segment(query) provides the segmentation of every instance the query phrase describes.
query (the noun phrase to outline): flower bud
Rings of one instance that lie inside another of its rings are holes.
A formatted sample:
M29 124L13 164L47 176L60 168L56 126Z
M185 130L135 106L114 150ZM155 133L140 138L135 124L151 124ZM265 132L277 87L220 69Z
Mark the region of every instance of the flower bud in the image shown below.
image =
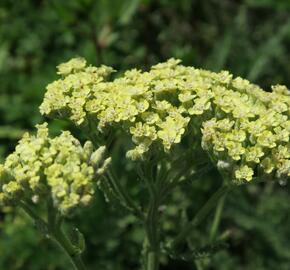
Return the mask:
M104 146L99 147L91 156L90 161L90 163L96 168L100 166L100 165L103 161L106 149L106 147Z
M109 158L106 159L103 164L102 167L97 170L97 175L101 176L107 169L111 163L112 160L110 156Z
M90 141L86 141L83 148L84 156L85 160L87 160L87 162L90 158L93 152L94 147L92 142Z

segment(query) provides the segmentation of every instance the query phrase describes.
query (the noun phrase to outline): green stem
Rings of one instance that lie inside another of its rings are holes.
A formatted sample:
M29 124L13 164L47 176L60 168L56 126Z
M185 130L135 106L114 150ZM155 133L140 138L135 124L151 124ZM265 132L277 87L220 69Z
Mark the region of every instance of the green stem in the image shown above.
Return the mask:
M125 204L126 208L130 209L133 213L135 215L142 220L144 220L144 216L142 212L136 205L132 199L124 189L123 187L113 173L109 171L108 174L109 180L110 178L111 185L115 192L116 192L123 202Z
M219 200L217 205L215 213L213 222L211 227L209 240L212 242L214 241L217 233L221 218L221 216L224 205L226 194L226 192Z
M158 203L156 199L157 198L152 197L150 203L147 216L145 225L148 243L147 249L145 253L145 269L148 270L158 270L159 268L159 254L160 250L159 241L159 236L158 215Z
M67 255L71 262L75 270L85 270L86 268L82 260L81 256L81 252L77 246L73 245L62 229L62 223L63 219L55 209L52 200L50 199L47 204L47 219L49 232L54 239L57 244L62 248Z
M65 234L61 228L57 228L52 234L54 238L58 245L62 248L69 258L75 270L85 270L86 268L82 260L80 252L77 249L70 241Z
M196 265L197 270L203 270L202 264L201 264L200 260L195 259L197 260L193 261L195 262L195 267Z
M159 268L159 256L158 252L153 251L149 251L147 255L147 263L146 270L158 270Z
M209 214L216 205L217 201L225 194L229 191L229 186L221 186L209 199L197 213L193 219L186 225L185 226L177 236L173 242L172 241L171 247L174 248L178 247L182 242L184 242L190 233L192 229L202 222Z
M20 206L34 221L39 227L39 224L46 233L51 236L54 241L63 249L69 258L75 270L87 270L81 258L81 255L79 251L70 241L63 232L61 228L61 220L58 216L55 210L53 207L51 202L47 203L49 204L47 216L48 214L47 222L43 219L35 212L33 208L32 208L23 201L18 201Z
M151 169L147 167L144 170L140 164L138 164L137 167L137 172L142 181L144 181L148 189L150 196L150 197L154 197L156 194L155 185L153 183L153 179L149 179L148 176L143 172L147 172Z
M47 224L33 209L28 205L24 202L22 201L18 201L18 203L22 209L26 212L26 214L32 218L35 222L39 222L39 221L46 226L47 226Z
M47 222L38 215L34 210L34 209L29 206L29 205L22 201L18 201L18 204L30 218L34 221L34 225L36 226L37 230L41 232L43 235L48 236L49 236L49 231Z
M146 235L145 256L144 260L145 264L145 270L158 270L159 268L160 243L159 228L159 214L158 210L160 203L160 195L161 190L158 181L154 181L154 177L152 171L152 164L148 163L143 169L140 165L138 168L138 173L142 180L145 182L149 192L149 203L147 215L145 216L145 220L144 224Z

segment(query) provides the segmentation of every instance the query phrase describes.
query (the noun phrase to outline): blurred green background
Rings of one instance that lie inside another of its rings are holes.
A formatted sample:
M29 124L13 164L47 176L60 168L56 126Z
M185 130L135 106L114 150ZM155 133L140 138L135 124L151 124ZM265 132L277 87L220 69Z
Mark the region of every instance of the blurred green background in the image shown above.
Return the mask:
M284 0L151 0L24 0L18 1L0 0L0 160L12 150L24 131L31 130L36 123L43 121L38 111L47 84L56 78L56 65L74 56L83 56L93 65L110 65L121 72L132 67L145 68L171 57L180 58L185 64L217 71L227 68L231 73L247 78L268 90L271 84L290 84L290 0ZM202 247L207 243L212 217L189 237L195 259L190 258L186 261L179 258L162 258L162 270L187 269L256 270L269 269L290 270L290 208L289 187L283 183L241 186L228 195L218 232L227 236L226 244L210 253L204 253ZM106 203L102 195L98 193L92 207L79 213L69 221L77 224L86 237L88 243L85 258L90 269L117 270L133 270L138 269L143 238L141 227L135 225L134 217ZM50 241L39 235L25 216L8 208L2 210L0 217L0 269L18 269L41 270L71 269L69 262ZM221 183L214 171L201 180L188 183L173 194L162 219L164 230L174 236L186 214L190 215L204 203L209 195ZM133 174L125 169L119 173L129 183L132 194L139 187ZM54 122L50 125L53 130L68 126L64 123ZM118 166L124 166L120 158Z

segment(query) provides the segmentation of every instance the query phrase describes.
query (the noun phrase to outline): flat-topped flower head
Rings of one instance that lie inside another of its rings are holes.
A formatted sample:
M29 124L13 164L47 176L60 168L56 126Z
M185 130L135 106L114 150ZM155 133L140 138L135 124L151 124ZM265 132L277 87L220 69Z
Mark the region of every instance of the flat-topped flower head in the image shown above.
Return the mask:
M289 156L277 159L275 155L275 149L283 146L289 153L290 116L290 95L286 87L280 85L272 86L273 92L267 92L246 80L239 77L235 78L228 71L222 71L218 73L181 65L180 60L172 59L154 66L148 71L134 69L127 71L121 76L109 81L107 75L112 72L112 68L102 66L98 68L84 66L83 61L76 59L62 65L65 72L61 72L62 78L48 85L46 94L40 110L43 114L68 118L78 126L83 125L97 126L98 130L102 132L107 129L115 128L120 129L130 136L136 147L127 152L127 156L132 159L139 159L146 158L146 153L154 150L169 154L173 147L179 145L186 136L195 146L199 144L210 156L212 161L217 164L220 160L229 162L231 171L231 177L239 181L249 181L254 177L259 177L269 173L274 177L289 177Z
M20 141L15 150L15 152L8 156L4 164L0 164L0 197L2 203L8 202L13 202L17 205L18 201L34 201L37 197L39 202L45 203L50 197L53 201L54 205L62 214L66 214L78 206L83 205L87 205L90 201L94 193L94 184L99 175L103 173L110 159L104 160L105 147L101 147L94 152L92 143L88 141L84 146L67 131L62 132L62 134L54 138L50 138L48 133L47 124L45 123L41 125L37 125L37 135L31 135L26 133Z

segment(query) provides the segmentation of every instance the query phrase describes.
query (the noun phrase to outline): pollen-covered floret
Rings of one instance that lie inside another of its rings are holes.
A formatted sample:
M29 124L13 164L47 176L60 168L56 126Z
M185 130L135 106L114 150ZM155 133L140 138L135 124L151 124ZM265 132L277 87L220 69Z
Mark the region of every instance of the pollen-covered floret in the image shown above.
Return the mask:
M231 175L234 179L250 181L254 177L269 173L276 177L290 177L289 157L285 156L277 158L276 149L289 149L290 122L289 118L290 108L290 91L284 86L278 85L272 87L273 92L267 92L246 80L239 77L235 78L227 71L217 73L191 67L186 67L180 64L180 60L172 59L154 66L148 71L133 69L125 72L123 76L118 77L110 81L105 79L114 69L102 66L98 68L86 67L83 60L75 59L59 66L59 73L64 76L48 86L44 101L41 106L41 113L48 115L56 115L69 119L79 126L89 124L97 126L100 132L112 127L121 129L129 135L136 147L127 152L127 156L134 160L146 157L146 153L154 149L168 153L174 145L178 145L185 136L196 142L200 142L203 149L207 151L213 161L226 160L231 164Z
M38 201L45 203L45 200L52 198L54 205L62 214L66 214L79 205L87 205L90 201L94 192L94 184L98 176L105 171L104 164L108 165L108 159L104 162L105 147L101 147L94 152L92 143L88 141L83 147L68 131L64 131L61 135L51 139L48 134L47 123L41 125L37 125L37 132L36 136L26 133L20 141L15 150L15 152L8 156L4 164L0 164L0 197L2 203L14 202L17 206L18 201L30 201L39 198Z

